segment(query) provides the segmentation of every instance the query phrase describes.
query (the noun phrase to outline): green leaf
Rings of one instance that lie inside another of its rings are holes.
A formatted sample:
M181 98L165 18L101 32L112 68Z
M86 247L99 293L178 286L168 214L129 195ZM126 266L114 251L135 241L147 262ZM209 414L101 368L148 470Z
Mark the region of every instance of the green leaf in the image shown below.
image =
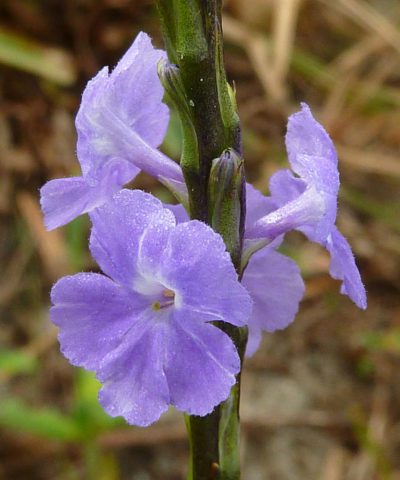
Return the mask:
M26 405L21 400L14 398L8 398L0 401L0 426L22 432L33 434L41 437L63 441L77 441L81 440L82 436L80 428L74 420L62 414L55 409L47 408L36 409Z
M37 359L30 355L22 351L14 350L7 350L5 351L0 351L0 376L7 375L26 374L30 374L35 372L37 368L38 364Z
M67 250L70 263L75 271L79 271L84 269L87 261L87 240L89 228L89 222L87 216L80 216L69 223L66 227Z
M53 48L45 46L29 38L23 37L0 27L0 62L19 69L39 76L62 86L68 86L73 84L76 79L76 71L72 61L72 57L66 52L59 48Z

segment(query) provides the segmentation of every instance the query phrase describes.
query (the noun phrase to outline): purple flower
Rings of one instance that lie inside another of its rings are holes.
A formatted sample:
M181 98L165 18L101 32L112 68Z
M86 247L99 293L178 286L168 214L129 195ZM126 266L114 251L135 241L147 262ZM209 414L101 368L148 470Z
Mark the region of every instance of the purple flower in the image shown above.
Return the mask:
M111 416L123 416L129 423L144 426L156 421L169 405L193 415L205 415L228 396L240 367L240 361L234 345L228 336L209 322L219 320L239 326L245 325L251 310L251 300L244 287L238 282L236 273L221 237L209 227L199 221L191 221L177 225L173 214L151 195L138 191L122 190L108 202L90 213L93 225L90 241L91 252L105 274L83 273L63 278L53 287L51 317L54 323L60 327L59 339L62 351L72 364L94 371L103 385L99 395L100 403Z
M328 250L331 256L330 273L333 278L342 280L341 293L346 294L362 309L366 309L366 294L349 244L337 229L335 225L337 210L337 197L339 186L339 176L337 166L337 156L333 143L325 130L313 117L307 104L302 104L302 110L289 117L286 145L291 166L297 177L289 170L280 170L270 179L271 200L279 207L265 214L256 221L247 230L246 235L249 240L266 239L271 240L293 229L301 230L311 241L318 242Z
M149 37L144 33L140 33L110 75L106 66L88 83L83 95L81 105L76 118L76 126L78 135L77 152L83 176L52 180L41 188L41 203L45 218L46 228L53 229L67 223L82 213L89 212L103 204L137 175L139 171L143 170L161 180L166 179L180 183L183 177L179 166L157 150L165 135L169 120L168 107L162 103L163 91L157 73L157 62L165 56L164 52L153 48Z

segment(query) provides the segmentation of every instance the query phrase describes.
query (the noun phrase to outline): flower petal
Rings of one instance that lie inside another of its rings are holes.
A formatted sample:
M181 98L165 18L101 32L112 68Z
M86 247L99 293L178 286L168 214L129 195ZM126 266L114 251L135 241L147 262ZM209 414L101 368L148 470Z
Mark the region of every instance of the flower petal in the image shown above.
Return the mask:
M77 152L84 174L94 176L97 168L111 157L122 158L157 178L161 176L182 181L182 173L179 165L155 149L161 142L165 134L169 119L168 108L162 102L163 90L157 74L157 63L166 53L162 51L154 49L148 36L141 32L110 76L107 69L102 69L88 84L84 92L80 108L76 118L78 137Z
M245 325L251 310L251 300L246 291L240 283L222 238L209 227L196 220L179 224L170 232L164 248L160 247L158 255L163 260L158 263L159 267L158 273L152 272L157 278L162 279L164 284L175 292L175 307L198 313L199 319L203 321L219 320L240 326ZM146 269L146 262L152 262L152 257L147 261L144 248L139 264L142 271ZM152 248L151 256L155 254Z
M179 204L174 205L172 204L164 204L165 208L168 208L174 215L177 223L182 223L186 222L190 220L189 216L183 205Z
M135 323L135 317L143 308L143 302L141 298L121 287L105 276L93 273L82 273L62 278L54 286L51 293L53 306L50 311L51 320L60 328L59 339L62 353L67 357L72 364L92 370L98 369L105 355L115 348L119 343L128 329Z
M45 224L47 230L51 230L68 223L81 214L91 210L97 206L97 199L96 191L93 190L82 177L72 177L70 178L56 179L48 181L40 190L40 202Z
M211 412L214 407L226 399L229 395L231 387L235 384L235 375L240 371L240 360L235 347L230 338L215 326L200 322L188 312L183 311L171 322L167 338L168 346L165 366L164 368L170 390L171 402L177 409L182 410L192 415L205 415Z
M140 238L148 226L155 221L174 225L175 221L172 213L163 207L162 203L153 196L138 190L121 190L109 202L90 213L93 225L90 240L90 251L104 272L115 280L132 288L134 281L138 274L137 260Z
M328 184L330 188L338 188L338 176L334 174L332 178L323 178L318 174L321 170L326 173L336 171L338 161L336 151L332 141L326 131L320 123L315 120L308 105L302 102L301 107L301 111L295 113L289 117L286 138L286 146L290 163L293 170L308 183L320 183L324 186L325 180L331 180Z
M256 221L270 213L277 208L277 206L270 196L268 197L264 195L250 184L246 182L246 214L245 235L246 237L246 233L251 230Z
M275 201L277 206L282 206L294 200L304 193L307 187L306 182L302 179L294 176L290 170L286 169L280 169L271 176L269 183L269 189L271 194Z
M277 252L272 248L266 248L253 255L244 273L242 282L252 297L253 303L253 310L248 322L249 340L246 355L252 355L258 347L261 331L271 332L286 328L294 319L299 307L299 303L303 297L305 289L299 268L293 260Z
M163 50L155 49L152 45L150 37L145 32L139 32L134 42L118 63L110 76L110 100L121 113L128 125L135 130L142 139L152 147L158 147L162 142L166 133L169 121L169 109L162 101L164 94L164 90L158 77L157 68L158 63L162 58L166 58L166 54Z
M246 238L267 238L272 240L285 233L294 229L298 229L310 225L315 225L324 216L326 209L324 199L315 188L307 188L304 192L295 199L289 202L267 215L259 219L247 233Z
M112 416L123 416L129 424L141 426L146 426L156 421L168 408L171 403L167 381L164 373L163 366L165 355L167 322L154 322L153 313L149 308L142 315L136 324L126 335L119 348L111 352L104 359L101 367L97 372L97 377L104 385L99 394L99 401L107 413Z
M342 281L341 293L349 296L358 307L365 310L367 306L366 293L358 269L355 263L354 257L350 247L347 241L335 226L327 240L325 245L331 256L330 273L332 277Z
M131 164L123 160L115 159L110 160L97 171L97 178L88 176L84 177L74 177L52 180L46 183L40 190L41 200L41 207L44 215L46 228L50 230L66 224L81 214L89 212L100 206L109 200L113 194L119 191L123 185L135 177L139 170Z

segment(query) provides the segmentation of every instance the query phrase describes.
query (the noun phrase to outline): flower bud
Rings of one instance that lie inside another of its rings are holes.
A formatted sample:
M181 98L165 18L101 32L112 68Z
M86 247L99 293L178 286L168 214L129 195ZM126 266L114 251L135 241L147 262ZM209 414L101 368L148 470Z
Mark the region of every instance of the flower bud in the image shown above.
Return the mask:
M221 234L236 267L240 262L245 215L245 187L244 168L243 161L233 149L226 149L220 157L213 160L210 175L208 186L209 214L210 222L215 231Z

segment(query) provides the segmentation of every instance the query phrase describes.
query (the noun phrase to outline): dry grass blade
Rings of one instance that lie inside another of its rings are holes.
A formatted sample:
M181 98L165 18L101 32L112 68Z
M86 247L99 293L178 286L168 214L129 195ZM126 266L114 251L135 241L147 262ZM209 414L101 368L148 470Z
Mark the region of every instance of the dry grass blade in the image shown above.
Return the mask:
M11 258L8 266L3 270L3 279L0 285L0 306L5 305L18 291L21 285L21 281L26 267L32 255L32 249L19 248Z
M345 466L346 454L344 450L340 446L335 446L328 452L323 470L319 480L343 480L343 471Z
M235 44L240 45L244 48L251 62L259 80L264 89L267 96L273 101L280 103L282 102L282 96L283 92L280 84L276 82L276 78L274 74L271 47L270 43L266 35L259 33L255 33L237 20L225 15L223 21L225 38Z
M400 162L398 157L392 156L384 153L380 151L372 150L365 151L364 149L355 148L342 145L337 145L337 149L342 161L349 166L368 173L374 173L382 175L394 176L400 178Z
M282 102L287 96L287 75L289 70L296 29L296 25L300 6L300 0L275 0L273 30L273 75L275 82L275 89L280 92Z
M53 281L57 279L71 270L68 262L66 246L64 240L61 235L60 231L55 231L47 232L43 225L42 215L39 208L37 200L30 194L21 192L17 196L17 204L29 228L38 250L48 276Z
M363 105L377 92L379 92L385 82L397 74L399 67L399 58L397 54L390 57L385 56L375 63L373 71L368 76L363 83L361 88L357 91L354 87L355 94L352 99L351 104L351 108L354 109Z
M380 456L380 450L384 453L388 427L388 413L389 393L387 385L383 384L377 386L374 392L372 411L368 424L367 435L367 442L371 443L370 449L365 449L357 456L352 465L353 471L351 480L363 480L367 478L389 478L387 471L389 467L386 463L386 459Z
M318 0L321 2L330 7L336 8L348 16L360 25L376 33L397 51L400 53L400 34L395 25L379 12L365 2L361 2L360 0L338 0L334 2L327 0Z
M369 34L357 43L353 45L343 52L338 55L332 63L328 66L328 70L334 72L341 71L346 72L357 68L373 54L379 53L381 51L385 48L387 44L380 36L376 35L372 36Z
M343 72L344 76L342 80L338 78L327 99L324 109L323 117L326 124L332 123L341 117L342 111L346 108L346 115L348 116L356 110L361 108L372 98L382 91L383 86L386 81L396 75L399 67L399 59L398 55L391 52L391 56L387 55L382 57L374 63L373 69L367 76L363 75L362 68L363 64L354 65L350 71Z

